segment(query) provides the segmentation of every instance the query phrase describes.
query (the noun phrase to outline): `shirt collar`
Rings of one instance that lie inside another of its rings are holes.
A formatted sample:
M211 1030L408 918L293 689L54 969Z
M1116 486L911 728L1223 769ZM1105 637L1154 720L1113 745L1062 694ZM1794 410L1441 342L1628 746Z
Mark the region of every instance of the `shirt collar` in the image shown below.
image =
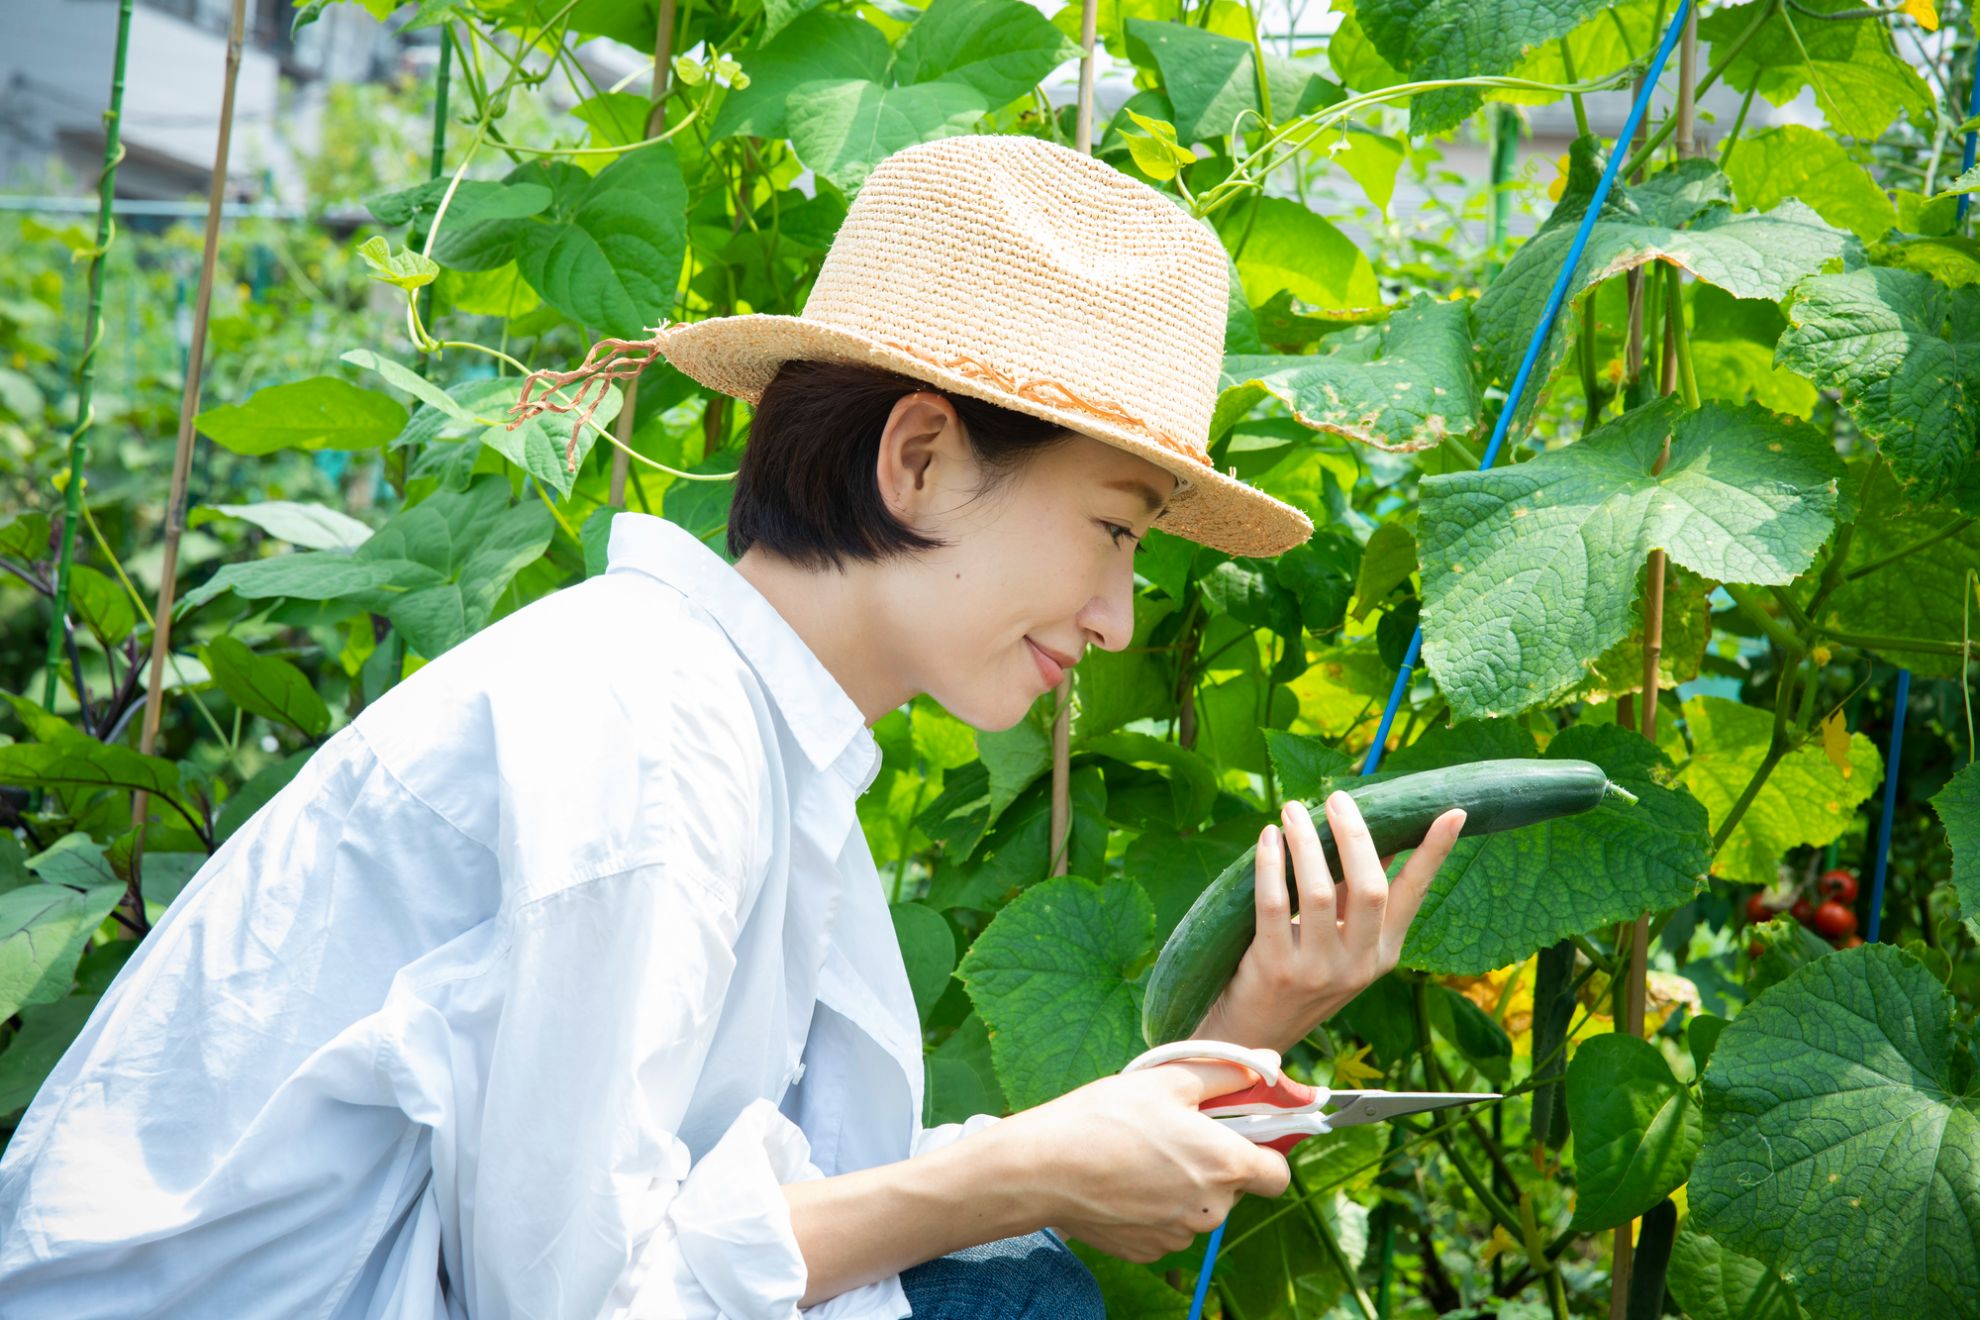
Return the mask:
M651 514L621 510L610 522L606 572L640 571L675 587L714 618L757 675L805 754L818 770L834 770L858 793L863 793L878 773L882 753L859 707L772 603L720 555L681 526Z

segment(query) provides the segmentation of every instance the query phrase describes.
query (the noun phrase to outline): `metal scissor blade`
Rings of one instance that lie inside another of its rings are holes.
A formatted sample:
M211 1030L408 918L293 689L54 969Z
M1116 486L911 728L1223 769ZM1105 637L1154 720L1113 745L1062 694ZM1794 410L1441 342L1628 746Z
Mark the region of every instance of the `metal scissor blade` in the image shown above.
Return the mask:
M1500 1093L1396 1092L1377 1090L1348 1091L1332 1090L1328 1103L1333 1107L1326 1117L1331 1127L1350 1126L1389 1121L1395 1118L1483 1101L1503 1099Z

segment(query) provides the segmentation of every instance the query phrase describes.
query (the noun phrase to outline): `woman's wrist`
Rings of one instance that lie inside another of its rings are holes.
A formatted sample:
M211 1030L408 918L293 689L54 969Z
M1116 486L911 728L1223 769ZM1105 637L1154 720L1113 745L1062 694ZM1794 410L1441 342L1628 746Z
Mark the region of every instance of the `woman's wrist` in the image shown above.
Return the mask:
M1039 1133L1020 1115L1014 1115L958 1141L931 1156L951 1154L958 1159L963 1181L981 1201L980 1210L998 1230L985 1241L1033 1233L1051 1223L1064 1207L1062 1179L1066 1171L1061 1162L1045 1149Z

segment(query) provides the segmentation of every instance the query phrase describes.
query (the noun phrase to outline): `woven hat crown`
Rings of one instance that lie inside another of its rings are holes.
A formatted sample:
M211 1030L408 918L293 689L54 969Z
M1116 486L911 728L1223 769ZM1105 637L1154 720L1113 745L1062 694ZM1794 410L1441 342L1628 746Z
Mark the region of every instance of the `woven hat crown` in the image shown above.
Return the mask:
M907 148L877 164L858 193L805 304L803 318L870 335L953 369L991 372L1051 400L1063 393L1118 416L1177 454L1207 465L1206 438L1216 399L1228 302L1228 261L1220 241L1166 197L1085 154L1033 138L964 136Z

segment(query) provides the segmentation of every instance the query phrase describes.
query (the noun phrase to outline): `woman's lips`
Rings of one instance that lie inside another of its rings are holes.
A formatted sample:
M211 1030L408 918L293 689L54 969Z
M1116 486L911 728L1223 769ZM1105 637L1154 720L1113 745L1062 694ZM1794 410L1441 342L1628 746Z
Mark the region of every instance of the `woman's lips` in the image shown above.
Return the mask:
M1040 648L1026 636L1025 641L1032 652L1040 672L1049 688L1055 687L1062 681L1066 668Z

